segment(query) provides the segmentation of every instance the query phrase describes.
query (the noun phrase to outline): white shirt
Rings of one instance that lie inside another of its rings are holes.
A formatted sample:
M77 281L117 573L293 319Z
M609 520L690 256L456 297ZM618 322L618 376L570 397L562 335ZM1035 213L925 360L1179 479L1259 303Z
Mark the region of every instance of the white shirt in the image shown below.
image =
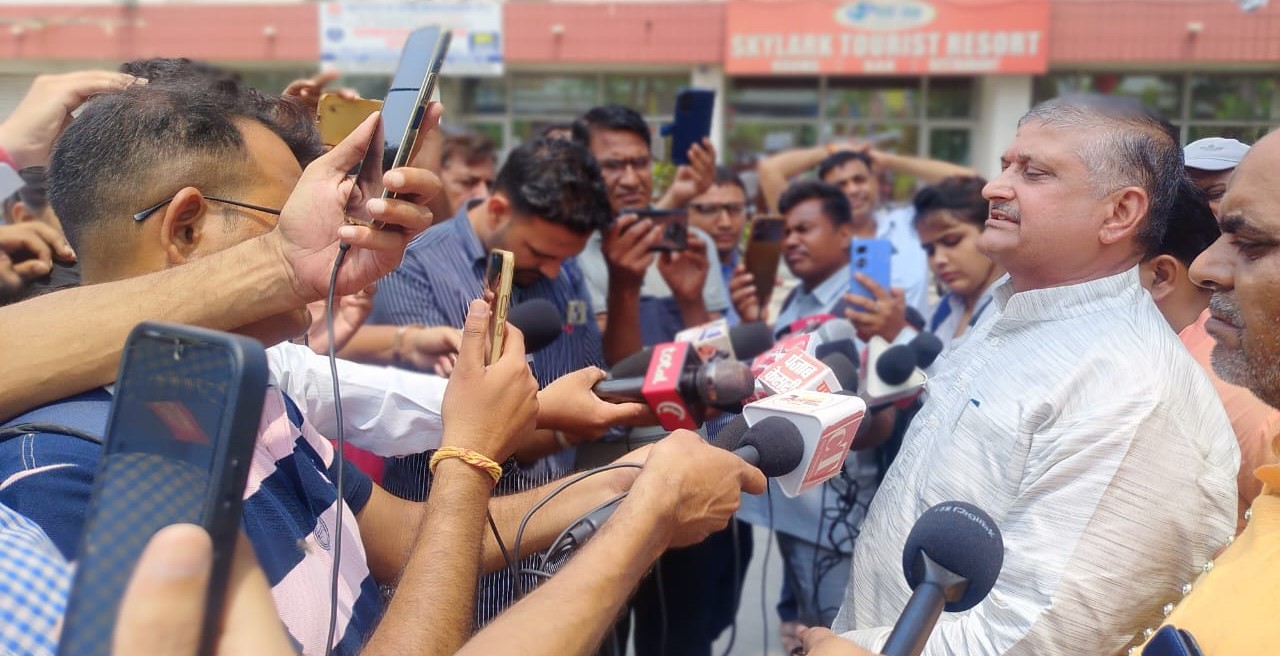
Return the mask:
M374 366L338 359L337 364L346 440L352 445L384 457L408 456L440 447L443 429L440 412L447 379L391 367ZM332 378L327 357L315 353L308 347L285 342L266 349L269 369L281 390L297 403L310 423L323 435L334 439L337 434Z
M608 277L608 266L602 250L602 234L596 230L591 235L583 251L577 257L578 264L584 275L594 311L601 314L607 311ZM704 308L709 312L721 312L729 307L727 287L724 281L714 240L706 233L690 225L689 233L697 236L703 240L709 267L703 289ZM655 261L645 272L640 293L642 297L667 298L672 296L672 291L659 270Z
M930 397L912 423L896 459L871 506L856 545L849 587L832 629L867 648L878 651L910 595L902 571L902 546L914 522L928 508L947 499L971 502L991 514L1003 534L1005 553L1001 575L988 597L968 612L942 615L924 654L1117 654L1144 628L1160 623L1162 605L1180 599L1181 588L1234 532L1238 450L1225 414L1210 383L1141 288L1136 267L1121 274L1081 284L1015 293L1009 280L997 284L995 305L949 358L947 367L929 383Z

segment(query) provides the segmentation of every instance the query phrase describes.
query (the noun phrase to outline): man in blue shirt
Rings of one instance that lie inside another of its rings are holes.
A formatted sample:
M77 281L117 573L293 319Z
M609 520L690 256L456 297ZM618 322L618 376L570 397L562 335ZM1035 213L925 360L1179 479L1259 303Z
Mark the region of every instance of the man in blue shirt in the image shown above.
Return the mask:
M612 224L612 216L597 165L585 149L568 141L538 139L524 144L512 152L496 177L493 195L460 208L454 219L436 226L410 244L400 267L380 282L371 321L375 323L463 326L469 302L482 296L488 252L496 248L514 253L515 266L512 304L540 297L554 304L563 318L564 334L533 356L532 368L541 386L583 367L604 365L600 333L595 323L584 279L573 257L584 249L590 234ZM497 491L526 489L560 477L572 469L575 441L598 438L600 434L579 436L544 430L515 453L521 469L505 477ZM411 500L425 499L430 490L429 452L409 457L388 459L383 482L389 491ZM507 572L497 572L482 583L477 619L484 624L513 601L512 583ZM538 579L529 578L525 587L534 587Z
M718 257L723 281L730 280L739 261L739 249L743 232L749 216L749 207L746 188L738 173L726 166L717 166L712 186L689 203L688 212L690 225L700 229L712 237ZM723 313L730 326L738 325L741 319L731 304Z

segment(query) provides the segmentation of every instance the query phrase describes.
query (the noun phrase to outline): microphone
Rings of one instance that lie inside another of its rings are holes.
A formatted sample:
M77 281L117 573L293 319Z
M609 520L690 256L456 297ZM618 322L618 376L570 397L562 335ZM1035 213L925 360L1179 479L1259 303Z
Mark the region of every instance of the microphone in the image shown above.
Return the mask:
M817 342L813 350L813 355L821 360L827 355L833 353L842 353L851 363L860 360L860 353L857 344L858 340L855 327L846 319L833 319L821 325L814 331Z
M861 370L862 384L859 388L860 395L870 407L875 408L915 396L922 390L927 380L926 374L917 367L917 357L915 351L908 345L891 345L881 337L874 335L868 343L865 366Z
M944 347L940 339L932 333L921 331L907 344L916 355L917 365L920 369L926 370L930 367L941 353Z
M919 332L925 332L926 321L921 312L913 306L907 305L904 312L904 318L907 324Z
M754 392L754 383L747 364L732 360L719 360L702 365L690 343L674 342L655 345L646 375L602 380L593 387L593 391L603 400L613 402L644 402L654 410L663 428L670 431L679 428L694 429L701 425L707 406L731 409Z
M534 353L548 346L557 339L563 332L560 313L550 301L540 298L533 298L512 306L508 309L507 321L522 331L524 336L526 353Z
M859 378L857 365L842 353L836 352L821 358L821 362L831 370L841 389L837 393L856 394Z
M762 322L745 323L729 328L727 320L722 318L708 323L682 330L675 335L675 341L692 343L704 363L720 359L728 359L743 360L755 357L773 345L772 335L768 326Z
M654 346L647 346L639 351L627 356L613 365L609 372L609 378L622 378L638 376L644 376L648 370L649 364L653 356Z
M929 508L917 521L908 535L903 554L903 571L912 594L881 651L886 656L917 656L921 654L942 611L959 612L970 609L986 597L998 578L1003 562L1003 543L1001 534L993 519L975 506L961 501L947 501Z
M789 324L782 333L785 335L810 332L817 327L837 317L830 313L820 313L799 318Z
M804 444L803 456L798 464L786 474L774 478L785 495L795 497L836 475L842 470L851 445L866 411L866 403L857 396L800 390L766 398L743 407L743 418L751 428L770 419L780 419L792 425L799 433ZM722 432L724 439L731 439L726 434L734 426L731 422Z

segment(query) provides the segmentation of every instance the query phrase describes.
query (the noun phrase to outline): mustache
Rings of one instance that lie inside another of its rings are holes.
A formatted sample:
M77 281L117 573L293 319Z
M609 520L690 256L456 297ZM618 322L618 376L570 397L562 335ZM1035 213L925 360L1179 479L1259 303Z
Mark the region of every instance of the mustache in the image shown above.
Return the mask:
M1232 301L1222 292L1216 292L1211 295L1209 306L1212 315L1223 319L1236 326L1241 326L1241 316L1238 306Z
M1019 223L1021 220L1020 210L1011 203L1009 202L1004 202L994 203L994 202L990 204L989 212L999 212L1008 216Z

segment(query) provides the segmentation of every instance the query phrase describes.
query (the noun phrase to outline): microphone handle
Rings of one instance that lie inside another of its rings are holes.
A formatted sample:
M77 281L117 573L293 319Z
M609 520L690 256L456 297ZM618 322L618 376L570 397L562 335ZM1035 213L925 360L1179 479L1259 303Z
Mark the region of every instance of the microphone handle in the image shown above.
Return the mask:
M605 379L598 382L592 388L593 392L601 399L609 403L645 402L642 391L644 378L640 377L626 377L615 379Z
M940 584L930 581L923 581L916 587L881 651L884 656L920 656L946 603L944 593Z

